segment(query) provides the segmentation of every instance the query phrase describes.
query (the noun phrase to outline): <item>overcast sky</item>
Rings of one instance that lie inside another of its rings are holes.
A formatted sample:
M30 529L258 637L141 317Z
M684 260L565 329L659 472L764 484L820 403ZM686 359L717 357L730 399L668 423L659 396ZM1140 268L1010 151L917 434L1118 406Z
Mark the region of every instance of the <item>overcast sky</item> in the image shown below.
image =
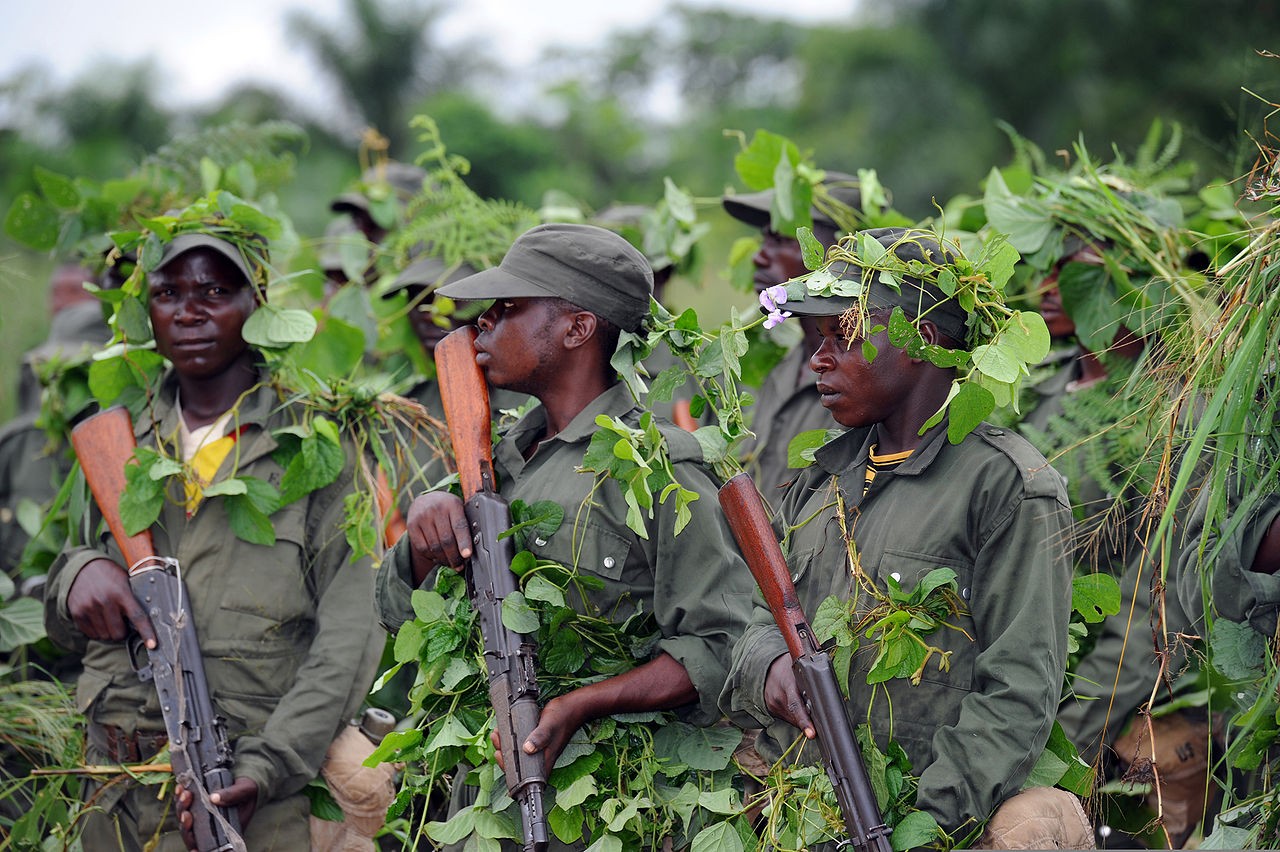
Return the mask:
M5 3L0 24L0 83L34 62L44 63L60 86L103 59L132 60L153 56L162 77L158 95L172 107L210 101L232 84L246 80L275 83L305 101L316 84L316 72L307 55L285 38L284 20L287 10L303 7L326 22L342 21L348 0L218 0L210 4L165 0L15 0ZM610 30L633 27L653 21L669 4L666 0L457 0L436 34L444 44L480 37L495 47L491 55L512 69L528 64L550 45L595 47ZM848 18L855 0L683 0L688 5L727 7L758 15L783 16L805 24Z

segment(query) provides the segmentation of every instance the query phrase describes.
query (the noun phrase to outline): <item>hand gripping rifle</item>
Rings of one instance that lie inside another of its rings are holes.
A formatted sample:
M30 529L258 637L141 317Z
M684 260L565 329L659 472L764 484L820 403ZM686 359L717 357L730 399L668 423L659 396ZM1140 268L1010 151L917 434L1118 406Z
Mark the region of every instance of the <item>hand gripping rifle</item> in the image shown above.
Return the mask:
M434 349L438 378L473 541L473 551L466 575L470 599L480 621L489 680L490 698L503 753L507 789L522 811L525 852L541 852L547 848L549 836L542 795L547 783L543 754L525 754L522 745L540 721L535 664L536 647L532 638L505 627L501 615L503 600L517 588L511 569L512 541L500 536L512 526L508 502L495 491L492 457L491 420L488 393L483 373L475 361L475 327L465 326L448 334Z
M786 642L800 694L815 728L822 759L836 795L848 836L837 847L869 852L891 852L888 827L880 813L829 654L819 647L798 600L790 573L753 481L745 472L732 477L719 491L719 500L733 534Z
M133 594L146 611L156 633L156 648L147 650L148 664L139 667L141 639L132 640L130 651L140 678L154 682L165 724L174 775L178 782L193 789L195 796L191 810L195 835L199 852L244 852L237 811L209 804L208 794L232 784L232 750L227 738L224 720L214 712L186 590L176 558L157 556L149 528L131 536L126 534L118 505L126 485L125 468L136 444L128 410L116 407L97 414L76 425L70 439L95 500L128 566L128 580Z

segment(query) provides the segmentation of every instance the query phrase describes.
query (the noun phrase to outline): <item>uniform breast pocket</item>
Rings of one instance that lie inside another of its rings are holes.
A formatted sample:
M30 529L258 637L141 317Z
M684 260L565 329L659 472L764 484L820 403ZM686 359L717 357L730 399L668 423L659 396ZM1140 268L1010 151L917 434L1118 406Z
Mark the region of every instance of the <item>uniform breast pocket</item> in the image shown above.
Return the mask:
M613 604L626 594L651 595L653 582L652 574L631 571L638 576L628 576L627 568L631 545L625 538L610 530L590 522L580 522L575 526L567 521L557 532L546 538L533 538L528 541L528 547L538 558L555 562L582 575L603 581L604 589L586 589L586 595L592 606L604 610L611 609Z
M978 650L969 607L972 591L973 570L971 565L949 557L916 553L902 549L886 549L877 573L883 587L891 577L908 597L908 604L918 609L922 618L913 620L922 639L938 651L925 665L923 680L942 686L967 690L973 682L974 665ZM923 587L928 593L922 597L910 593ZM931 630L922 626L930 621L935 623Z
M297 626L314 618L313 595L306 581L308 561L304 514L301 505L293 504L271 516L276 538L274 545L252 545L234 538L228 544L227 551L235 556L224 565L224 591L221 601L222 619L228 635L240 637L257 634L268 639L285 625Z

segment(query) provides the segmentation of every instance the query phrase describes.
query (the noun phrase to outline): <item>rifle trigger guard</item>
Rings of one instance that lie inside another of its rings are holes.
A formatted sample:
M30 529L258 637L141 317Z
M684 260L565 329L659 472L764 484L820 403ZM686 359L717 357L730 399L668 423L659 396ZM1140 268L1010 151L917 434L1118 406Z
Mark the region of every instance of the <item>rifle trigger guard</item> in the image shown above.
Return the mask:
M131 665L141 681L148 682L153 680L153 672L149 657L142 640L140 636L130 636L126 644ZM145 660L145 663L139 664L139 660Z

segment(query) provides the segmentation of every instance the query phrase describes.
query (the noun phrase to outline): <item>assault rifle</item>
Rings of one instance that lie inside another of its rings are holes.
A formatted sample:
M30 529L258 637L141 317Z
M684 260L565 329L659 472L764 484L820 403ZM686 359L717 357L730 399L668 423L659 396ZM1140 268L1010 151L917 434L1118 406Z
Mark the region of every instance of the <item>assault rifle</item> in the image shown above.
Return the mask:
M746 472L732 477L719 491L719 499L731 530L783 636L793 662L793 670L802 699L815 728L822 759L843 816L848 837L837 846L865 852L891 852L888 827L880 813L829 654L819 647L799 602L790 573L754 483Z
M72 430L71 441L91 492L123 556L133 594L145 610L156 632L156 648L147 649L147 664L140 667L141 639L132 640L130 652L140 679L154 681L167 733L171 762L176 780L196 793L191 809L195 839L200 852L245 852L237 811L209 804L207 795L232 784L232 752L223 720L214 711L187 595L177 559L157 555L149 528L131 536L125 532L118 505L126 485L125 468L136 444L128 411L117 406L82 421Z
M517 589L510 567L513 554L511 538L499 537L512 527L509 505L495 490L492 454L490 405L483 372L475 362L475 328L467 325L452 332L436 345L435 358L441 393L473 541L472 555L466 575L469 595L481 626L491 702L503 755L507 789L521 809L525 852L543 852L550 842L542 795L547 783L543 754L525 754L522 745L540 721L539 692L535 672L536 646L532 638L505 627L501 615L503 600Z

